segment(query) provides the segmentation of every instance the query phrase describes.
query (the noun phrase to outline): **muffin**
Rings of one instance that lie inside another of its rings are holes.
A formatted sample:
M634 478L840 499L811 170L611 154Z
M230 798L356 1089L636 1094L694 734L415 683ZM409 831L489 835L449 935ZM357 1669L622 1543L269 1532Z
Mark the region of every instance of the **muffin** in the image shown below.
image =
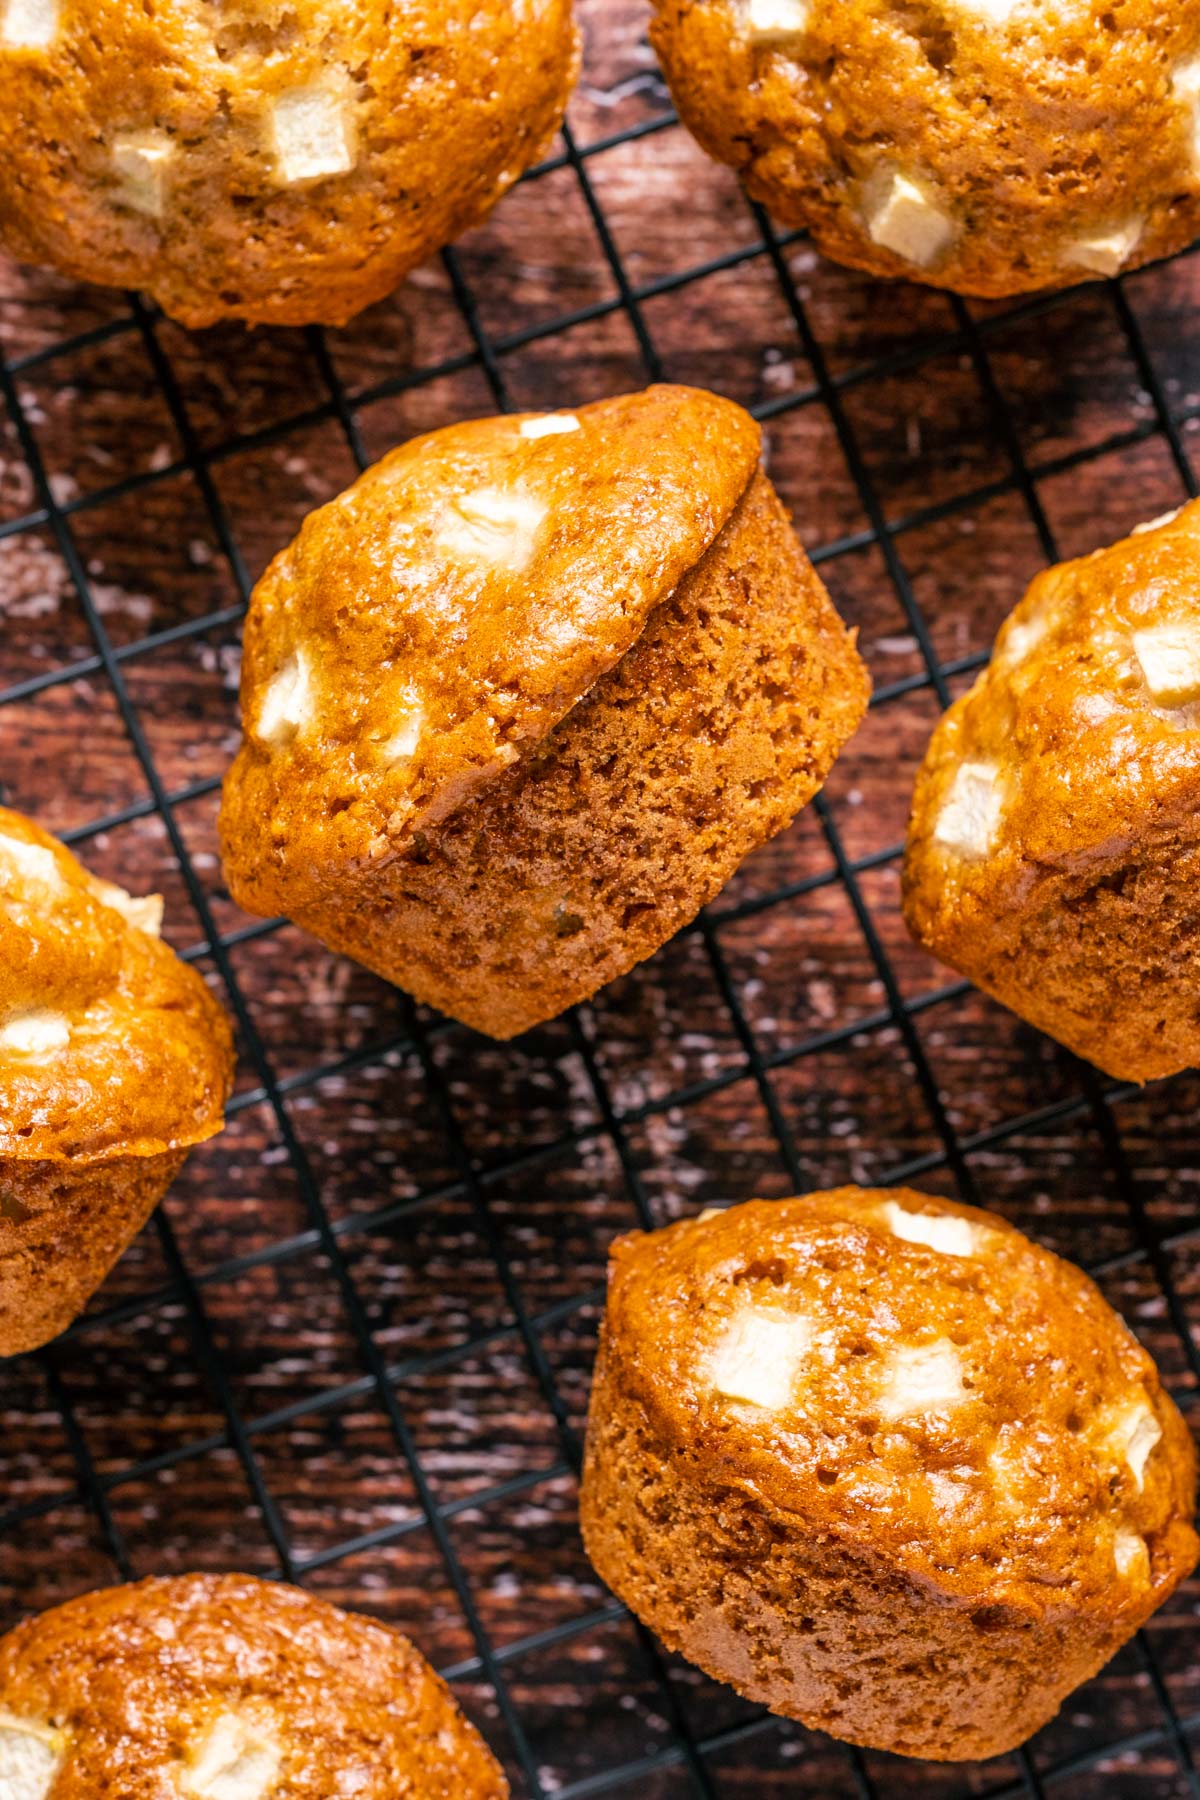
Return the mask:
M343 1795L369 1800L503 1800L510 1789L497 1763L418 1651L401 1634L291 1588L240 1576L195 1576L161 1579L85 1595L19 1626L0 1642L0 1791L16 1800L199 1800L327 1800Z
M787 225L808 228L821 251L840 262L884 276L903 276L965 294L998 297L1111 275L1187 246L1200 232L1200 0L1128 0L1110 9L1067 0L734 0L658 0L651 34L682 118L708 152L737 171L751 194Z
M453 426L401 447L307 523L259 584L249 607L241 691L247 737L226 783L220 832L230 892L249 912L285 915L427 1003L499 1039L558 1014L650 954L716 894L745 855L788 823L817 790L866 707L867 677L759 462L760 428L733 402L686 388L660 387L564 413L482 420Z
M0 0L0 241L16 256L86 281L147 290L170 315L193 327L228 318L280 325L339 324L391 291L413 268L481 218L553 139L578 71L578 42L569 0L409 0L401 9L379 0L214 0L167 0L150 8L116 0Z
M865 1746L936 1760L987 1758L1020 1744L1143 1623L1192 1569L1199 1547L1192 1526L1196 1460L1188 1430L1147 1356L1089 1279L993 1215L909 1191L849 1189L777 1202L753 1202L616 1242L591 1406L581 1506L585 1546L599 1574L666 1645L773 1711Z
M65 848L21 814L0 807L0 1356L32 1349L58 1334L75 1318L141 1228L193 1147L219 1132L232 1078L232 1039L228 1019L199 976L158 939L163 904L156 898L137 899L88 873Z
M1113 1076L1142 1083L1200 1062L1200 639L1200 504L1194 503L1110 548L1041 573L999 634L989 668L939 723L917 780L904 869L904 909L919 942L1028 1020Z

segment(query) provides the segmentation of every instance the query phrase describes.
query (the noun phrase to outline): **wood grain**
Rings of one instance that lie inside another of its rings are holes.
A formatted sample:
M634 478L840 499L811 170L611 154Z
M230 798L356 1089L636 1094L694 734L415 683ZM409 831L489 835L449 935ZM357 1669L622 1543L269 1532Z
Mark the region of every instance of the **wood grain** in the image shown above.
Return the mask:
M228 1132L197 1156L77 1330L47 1353L0 1369L0 1624L121 1574L225 1566L296 1575L318 1591L404 1625L444 1668L528 1792L479 1656L463 1596L493 1648L545 1793L658 1757L610 1791L657 1800L700 1791L679 1756L664 1691L708 1753L712 1792L757 1799L856 1792L844 1752L781 1721L739 1735L753 1711L670 1658L660 1665L587 1568L575 1526L572 1462L584 1411L607 1243L639 1220L665 1221L702 1204L920 1168L931 1190L954 1191L943 1127L968 1138L965 1166L980 1198L1063 1253L1092 1265L1185 1401L1195 1396L1200 1305L1200 1077L1184 1077L1115 1103L1118 1162L1071 1059L977 994L962 993L907 939L899 919L896 859L911 777L936 716L913 609L943 663L978 657L1043 556L975 359L985 353L1063 554L1084 551L1181 500L1183 485L1111 293L1089 288L1043 308L958 310L944 295L865 282L790 240L780 252L821 352L813 363L753 215L730 180L674 125L586 157L586 176L638 303L649 363L575 171L563 165L526 183L457 253L511 405L552 407L642 385L650 373L706 384L769 410L770 468L887 698L839 763L829 787L829 831L812 812L748 863L714 909L711 938L690 931L586 1010L502 1049L420 1014L389 989L285 927L234 943L228 960L307 1174L300 1179L249 1044ZM236 740L237 621L144 652L145 637L229 610L310 508L342 487L355 467L312 338L301 332L184 331L150 322L215 488L209 504L126 299L0 264L0 345L70 533L128 694L217 930L249 927L223 892L215 848L215 786ZM74 674L0 708L3 796L82 844L99 872L166 894L170 939L222 985L166 830L154 813L92 829L151 795L54 530L44 520L12 419L0 417L0 688ZM327 343L371 457L410 435L497 404L440 262ZM639 0L586 0L587 64L571 123L583 147L664 117ZM1200 261L1181 259L1124 285L1187 448L1200 392ZM1045 1768L1164 1723L1143 1657L1130 1647L1032 1746ZM1052 1793L1165 1800L1186 1790L1177 1758L1162 1735L1054 1784ZM1180 1716L1200 1721L1200 1636L1193 1583L1152 1624L1147 1638ZM863 1766L880 1796L983 1794L1017 1778L1015 1764L937 1770L868 1755ZM388 1372L386 1399L365 1368L343 1281L351 1281ZM880 953L906 1002L950 991L914 1014L915 1046L890 1017ZM1167 1236L1171 1302L1145 1253L1147 1234ZM726 999L731 990L770 1069L754 1068ZM836 877L836 850L870 862L852 895ZM340 1272L316 1239L313 1198L336 1229ZM531 1365L526 1333L536 1338L560 1413ZM893 528L891 568L871 530L872 510ZM80 1492L103 1480L108 1524ZM440 1547L422 1502L446 1509Z

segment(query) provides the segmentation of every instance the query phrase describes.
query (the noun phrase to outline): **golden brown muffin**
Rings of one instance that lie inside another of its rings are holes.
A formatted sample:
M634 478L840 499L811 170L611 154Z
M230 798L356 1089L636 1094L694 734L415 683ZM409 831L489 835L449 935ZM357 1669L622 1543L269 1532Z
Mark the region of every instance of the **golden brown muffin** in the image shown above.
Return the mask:
M1192 1569L1199 1548L1192 1526L1196 1463L1189 1432L1148 1357L1088 1278L989 1213L910 1192L845 1189L779 1202L753 1202L616 1242L592 1400L581 1508L586 1548L599 1574L668 1647L772 1710L856 1743L936 1760L990 1757L1022 1742L1129 1637Z
M938 725L917 781L904 870L904 909L911 931L928 948L1025 1018L1111 1074L1140 1083L1200 1062L1200 523L1198 503L1108 549L1042 573L999 633L990 667Z
M146 1581L81 1597L21 1625L0 1642L0 1793L13 1800L244 1800L502 1800L510 1792L501 1770L448 1691L411 1643L397 1632L291 1588L240 1576L194 1576Z
M1117 273L1186 246L1200 231L1200 0L1125 0L1117 7L1094 0L653 0L657 12L651 34L681 115L706 150L738 171L751 194L787 225L807 227L821 251L838 261L882 275L904 276L970 295L1003 296Z
M75 1318L146 1221L192 1147L219 1132L232 1079L232 1038L228 1019L199 976L158 939L163 904L155 897L140 900L89 874L63 846L20 814L0 807L0 1356L31 1349L57 1335Z
M194 327L228 317L273 324L341 323L391 291L414 267L481 218L548 144L561 121L579 63L570 0L407 0L403 7L369 0L162 0L151 8L117 0L0 0L0 240L13 254L84 280L148 290L171 315Z
M691 389L662 387L563 414L482 420L446 429L400 448L331 505L312 515L254 592L247 626L241 695L247 738L227 781L221 822L225 872L235 899L250 911L289 918L434 1006L500 1039L557 1014L650 954L715 895L745 855L786 824L817 790L866 707L866 672L759 464L760 428L734 403Z

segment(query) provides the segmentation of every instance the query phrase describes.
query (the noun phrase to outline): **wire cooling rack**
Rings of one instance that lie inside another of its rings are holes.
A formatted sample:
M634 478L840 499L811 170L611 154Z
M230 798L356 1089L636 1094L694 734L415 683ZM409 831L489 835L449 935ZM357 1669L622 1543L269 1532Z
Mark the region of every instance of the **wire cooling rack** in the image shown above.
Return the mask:
M871 282L819 262L801 236L781 233L690 145L654 75L634 0L590 0L588 69L559 148L475 235L346 332L185 334L139 299L83 292L31 271L1 273L0 766L6 798L62 832L101 873L167 894L169 937L224 995L237 1020L242 1060L227 1133L194 1155L168 1201L79 1324L49 1350L0 1369L0 1627L84 1588L145 1573L236 1567L287 1578L406 1627L445 1673L527 1795L1199 1795L1200 1635L1191 1585L1021 1754L976 1767L920 1765L848 1749L763 1714L665 1654L598 1585L577 1541L575 1479L608 1241L710 1203L841 1183L909 1181L991 1206L1090 1269L1152 1350L1185 1408L1197 1399L1199 1083L1190 1076L1141 1092L1113 1087L924 958L899 923L897 867L911 777L938 712L981 664L998 623L1041 563L1090 549L1197 491L1187 442L1200 417L1199 264L1187 257L1117 283L995 308ZM665 951L577 1013L502 1049L426 1012L285 926L240 916L221 886L213 830L220 775L236 741L237 629L253 578L308 511L396 441L453 419L507 407L562 406L663 378L696 381L749 403L766 426L773 475L873 669L874 708L820 800Z

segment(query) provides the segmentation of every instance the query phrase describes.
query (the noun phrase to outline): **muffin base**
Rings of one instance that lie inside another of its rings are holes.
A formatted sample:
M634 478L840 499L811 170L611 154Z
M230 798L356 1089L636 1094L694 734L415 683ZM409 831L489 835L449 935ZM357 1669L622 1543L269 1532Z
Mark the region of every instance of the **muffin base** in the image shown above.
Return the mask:
M1009 1605L982 1605L935 1594L813 1526L811 1520L767 1506L750 1488L706 1475L701 1455L673 1448L659 1438L640 1403L631 1399L603 1333L592 1398L580 1509L585 1549L600 1577L665 1646L773 1712L864 1746L934 1761L986 1759L1020 1745L1055 1713L1068 1693L1098 1670L1175 1586L1190 1563L1187 1525L1177 1520L1154 1547L1155 1576L1141 1616L1113 1623L1071 1612L1054 1619Z
M1200 845L1194 829L1196 794L1178 795L1169 823L1150 841L1122 846L1120 855L1065 872L1024 864L1016 874L989 885L985 871L968 886L946 883L941 859L929 842L923 781L918 786L914 820L903 873L903 914L916 941L1028 1022L1117 1080L1145 1083L1200 1065L1200 909L1188 897L1200 893Z
M38 1348L63 1332L76 1318L147 1221L187 1157L186 1148L141 1157L120 1155L84 1165L41 1159L0 1158L0 1356L12 1356Z
M510 1038L587 997L652 953L714 897L747 854L789 823L815 793L865 710L869 683L853 643L795 538L787 515L765 476L758 473L710 551L656 610L639 642L532 752L437 828L419 835L413 851L294 917L309 931L427 1003L497 1039Z

